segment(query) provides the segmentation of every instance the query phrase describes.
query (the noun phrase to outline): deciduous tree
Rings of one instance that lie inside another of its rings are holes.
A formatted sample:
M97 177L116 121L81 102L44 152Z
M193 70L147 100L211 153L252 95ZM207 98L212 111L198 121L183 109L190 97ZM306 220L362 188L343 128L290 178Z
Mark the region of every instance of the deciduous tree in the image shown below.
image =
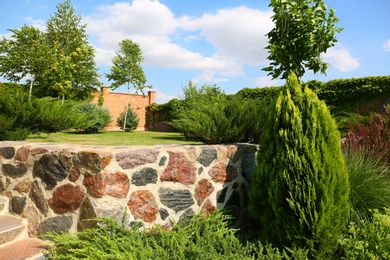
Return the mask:
M343 30L336 25L339 20L335 15L334 9L329 8L325 5L324 0L271 0L270 7L272 7L274 13L272 20L276 26L267 34L269 41L267 48L269 52L268 60L271 61L270 65L262 70L269 72L274 79L279 77L286 79L288 75L292 70L299 78L304 75L305 69L311 70L315 73L320 72L325 74L328 64L322 60L321 54L324 53L337 42L335 35Z
M124 132L126 128L126 120L128 112L130 92L130 87L132 84L136 91L136 92L140 91L142 92L145 87L146 79L144 72L141 66L141 62L143 62L142 52L138 44L128 39L125 39L119 43L120 49L112 60L113 65L111 68L110 73L106 75L109 81L113 81L111 88L115 89L123 85L127 85L128 93L125 116L123 127ZM150 88L152 86L147 86Z

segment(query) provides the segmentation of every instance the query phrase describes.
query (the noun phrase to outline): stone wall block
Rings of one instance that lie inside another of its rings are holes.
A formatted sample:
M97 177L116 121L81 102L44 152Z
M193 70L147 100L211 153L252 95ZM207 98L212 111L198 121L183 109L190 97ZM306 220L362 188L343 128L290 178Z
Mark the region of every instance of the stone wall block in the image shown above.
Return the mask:
M129 192L130 186L130 182L127 174L120 172L108 173L110 172L102 172L98 174L93 174L89 172L86 172L84 177L83 184L87 189L88 193L97 198L101 198L106 195L110 195L114 197L121 198L125 198Z
M207 179L203 179L199 181L195 188L195 198L197 202L198 206L201 206L205 199L213 192L215 188L213 186L211 182L210 183Z
M23 213L23 217L27 219L28 225L28 233L30 237L34 237L38 236L39 218L38 212L34 206L29 206L27 207L26 207Z
M16 152L16 154L14 160L18 161L27 162L28 160L28 159L30 152L30 147L28 146L23 146L19 148Z
M158 205L155 199L155 198L151 192L146 190L140 190L133 192L130 197L128 204L127 204L132 214L135 219L141 219L145 222L152 222L157 219L157 214L159 211Z
M4 174L10 176L10 177L15 178L21 177L27 173L27 167L23 165L4 164L3 164L2 165L2 170Z
M201 213L207 216L208 216L212 213L217 210L216 206L214 206L210 199L207 199L202 206L200 210Z
M23 179L17 183L14 188L14 189L20 193L28 193L30 190L32 185L32 181L29 179Z
M173 211L177 212L181 211L190 207L194 204L194 201L191 192L188 190L176 190L169 188L164 188L160 187L158 193L159 191L159 197L162 204L169 208L175 210Z
M131 183L137 186L145 186L149 184L156 184L157 182L158 174L156 169L148 167L146 168L144 168L139 171L137 171L132 174Z
M41 147L35 147L37 148L33 148L30 150L30 154L33 156L43 154L49 151L45 148Z
M168 151L169 156L169 160L168 165L163 172L160 177L160 181L167 181L178 182L183 184L188 185L194 184L196 179L197 173L197 169L194 164L188 161L185 156L183 152L174 152Z
M227 166L225 162L220 162L216 164L209 170L209 175L212 179L214 182L221 183L230 182L235 179L238 175L238 171L234 166L230 164L228 165Z
M118 163L118 165L124 169L132 169L145 164L152 163L156 162L157 159L159 154L159 151L154 149L143 149L141 150L137 150L125 152L123 152L116 154L115 158Z
M76 211L80 206L85 196L85 192L82 188L78 186L74 186L71 184L65 184L55 189L53 193L53 197L48 200L49 204L53 211L58 214L62 214L71 211Z
M84 168L94 173L97 173L104 169L111 161L112 157L112 153L103 152L87 151L82 151L78 153L77 153L74 158L74 162L79 165L80 165L81 168Z
M89 228L93 228L97 226L97 222L98 221L94 220L97 216L97 215L89 197L86 197L81 204L80 208L80 212L79 219L77 225L77 229L78 231L82 231L85 229Z
M76 182L79 178L81 174L81 170L79 166L72 166L69 171L69 178L68 176L69 181L74 182Z
M13 196L10 201L9 207L9 211L12 213L19 215L21 215L22 214L24 209L26 205L26 197L21 197Z
M39 235L43 235L49 232L61 233L62 232L68 233L73 223L72 217L70 216L61 215L59 216L58 216L46 219L42 222L40 223L39 228Z
M206 148L202 148L202 151L198 158L198 160L204 167L208 167L216 158L217 160L217 150L214 148L208 148L204 147Z
M34 203L40 212L46 216L47 216L48 210L48 206L47 201L38 183L39 182L35 180L32 184L30 191L29 197Z
M3 158L6 159L10 159L14 157L15 153L15 148L13 147L1 147L0 149L0 153Z
M66 167L61 163L57 155L53 153L48 154L43 154L41 158L34 163L33 170L33 176L41 178L44 183L48 189L52 189L56 186L57 182L61 181L68 176L68 171Z

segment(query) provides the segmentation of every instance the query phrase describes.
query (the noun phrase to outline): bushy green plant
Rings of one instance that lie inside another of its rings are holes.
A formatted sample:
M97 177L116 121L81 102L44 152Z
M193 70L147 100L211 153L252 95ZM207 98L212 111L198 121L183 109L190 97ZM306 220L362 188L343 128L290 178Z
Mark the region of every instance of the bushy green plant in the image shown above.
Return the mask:
M138 229L136 225L128 229L121 226L114 220L106 219L99 219L100 226L90 229L86 229L75 234L60 234L50 233L45 236L53 241L53 245L49 250L50 259L166 259L233 259L307 259L307 251L302 249L290 249L280 250L269 245L264 246L258 242L248 242L244 245L236 236L236 231L228 227L230 218L219 210L207 217L199 214L193 216L188 220L178 222L169 230L156 226L148 230Z
M123 130L125 118L126 116L126 120L125 131L128 132L137 129L137 128L139 124L139 117L137 113L132 109L130 105L129 104L129 108L127 112L127 118L126 115L126 109L123 111L117 119L117 125Z
M85 115L81 114L77 111L77 102L69 100L63 101L53 98L48 97L46 98L36 98L32 100L34 109L34 115L32 119L34 123L31 127L31 130L34 132L53 133L68 129L78 125L85 120Z
M90 134L96 133L100 130L101 130L111 122L111 117L110 112L108 109L96 104L88 103L81 103L77 109L79 113L84 115L84 119L79 126L74 127L86 133L92 133Z
M364 149L357 150L344 148L343 151L345 162L349 173L350 191L351 215L351 221L358 223L362 220L369 221L371 220L371 214L372 210L382 210L385 208L390 208L390 169L382 164L379 158L372 154L368 153Z
M341 239L340 242L344 255L343 259L353 260L358 259L390 259L390 210L386 209L384 213L380 213L377 209L372 211L373 218L372 221L362 221L359 223L350 223L349 227L348 234Z
M14 87L4 87L4 86L0 88L0 141L7 140L25 140L28 135L31 123L31 117L33 114L32 110L32 105L30 101L27 93L23 89L16 86Z
M273 105L270 109L266 125L260 139L259 150L257 157L257 167L252 177L252 188L250 192L250 210L254 218L258 220L261 226L261 241L267 241L279 247L296 247L308 249L311 256L327 258L337 249L338 236L344 231L349 218L349 190L348 173L342 156L339 133L336 124L324 102L320 101L314 92L307 88L302 90L295 75L291 74L288 79L286 85Z
M249 104L250 103L242 99L236 98L229 99L225 94L218 94L220 95L198 97L194 99L194 101L187 106L182 108L176 115L177 119L172 121L172 125L178 132L183 133L186 137L193 138L200 140L207 144L229 143L241 141L245 135L246 131L250 126L254 126L254 118L249 115L253 115L250 110Z

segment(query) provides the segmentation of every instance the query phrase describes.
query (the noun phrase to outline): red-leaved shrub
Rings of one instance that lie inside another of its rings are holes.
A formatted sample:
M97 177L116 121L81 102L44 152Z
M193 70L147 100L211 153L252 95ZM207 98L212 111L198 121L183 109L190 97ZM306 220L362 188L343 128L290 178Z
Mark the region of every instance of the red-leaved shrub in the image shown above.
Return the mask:
M385 107L385 111L383 114L375 113L370 119L368 124L358 123L357 125L351 124L348 127L348 132L345 139L343 143L343 148L354 150L362 150L364 149L366 153L379 157L386 164L390 163L390 112L389 107Z

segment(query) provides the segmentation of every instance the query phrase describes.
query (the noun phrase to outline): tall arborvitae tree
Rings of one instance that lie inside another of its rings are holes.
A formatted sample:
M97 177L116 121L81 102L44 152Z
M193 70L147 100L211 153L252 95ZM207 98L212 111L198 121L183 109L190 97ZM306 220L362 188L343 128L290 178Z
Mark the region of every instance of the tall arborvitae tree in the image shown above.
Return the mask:
M75 99L84 99L90 96L91 93L97 91L100 84L96 66L94 59L94 48L89 44L86 33L86 25L81 25L82 15L76 15L70 0L65 0L57 6L57 11L46 23L47 26L46 35L48 41L53 47L55 51L57 60L52 64L52 73L47 76L45 85L54 87L49 94L53 96L66 96Z
M258 165L254 173L250 195L250 209L254 218L260 221L262 238L267 241L281 247L300 247L309 249L311 255L320 259L325 259L336 250L339 236L345 229L349 216L349 188L348 173L345 166L341 150L340 137L336 124L324 102L320 101L314 92L307 88L302 91L295 74L290 74L285 87L276 100L274 105L271 109L267 120L267 124L261 136L257 159Z

